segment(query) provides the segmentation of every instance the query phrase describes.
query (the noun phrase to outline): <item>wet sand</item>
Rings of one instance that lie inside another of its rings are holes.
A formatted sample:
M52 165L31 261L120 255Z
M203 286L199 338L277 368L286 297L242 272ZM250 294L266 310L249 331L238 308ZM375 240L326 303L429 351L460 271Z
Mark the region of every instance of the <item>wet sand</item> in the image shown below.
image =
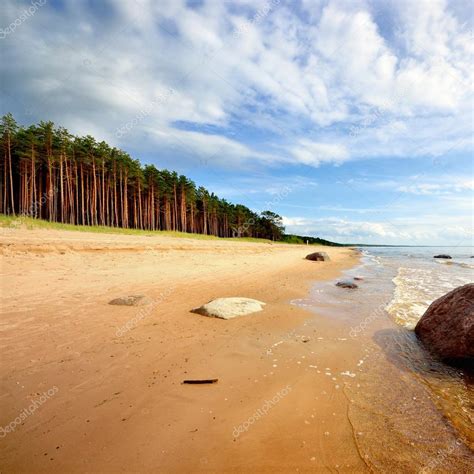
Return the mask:
M363 264L344 272L344 278L361 277L358 290L342 291L334 285L334 281L316 283L307 297L296 302L315 313L315 317L306 321L307 329L320 327L322 321L328 321L339 328L342 338L347 337L344 353L348 355L344 371L338 373L329 365L325 374L348 398L348 415L360 455L372 472L426 473L430 472L469 473L474 470L474 434L472 421L474 417L474 387L467 372L447 365L438 359L421 344L412 330L398 325L386 309L394 294L393 276L397 274L397 267L379 263L381 259L362 257Z

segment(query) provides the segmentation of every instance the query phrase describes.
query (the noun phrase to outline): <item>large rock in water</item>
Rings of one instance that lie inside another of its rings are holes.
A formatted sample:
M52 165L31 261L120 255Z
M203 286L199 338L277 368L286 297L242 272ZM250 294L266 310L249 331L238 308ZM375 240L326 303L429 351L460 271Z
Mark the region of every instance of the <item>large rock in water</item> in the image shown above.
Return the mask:
M439 254L441 255L436 255L432 258L443 259L451 259L453 258L449 255L445 254Z
M305 258L312 261L329 261L330 259L327 253L325 252L316 252L308 255Z
M415 328L415 332L422 342L444 359L474 359L474 284L468 284L457 288L436 300L431 304L418 323Z
M192 312L206 316L224 319L230 319L264 310L263 309L264 303L260 301L248 298L238 297L231 297L227 298L218 298L198 308L192 310Z

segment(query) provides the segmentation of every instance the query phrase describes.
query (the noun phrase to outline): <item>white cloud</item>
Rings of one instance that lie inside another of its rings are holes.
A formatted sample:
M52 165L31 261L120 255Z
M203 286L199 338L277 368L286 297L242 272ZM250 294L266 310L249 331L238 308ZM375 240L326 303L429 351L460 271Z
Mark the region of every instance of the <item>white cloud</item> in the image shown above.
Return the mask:
M349 158L348 150L342 145L334 143L321 143L315 142L305 139L300 139L296 145L291 147L290 151L297 161L297 162L312 166L317 166L324 162L328 162L341 163Z
M292 2L278 2L257 22L251 18L266 2L239 2L240 8L232 10L225 2L206 1L201 7L189 8L185 1L153 2L140 0L140 8L128 2L111 2L106 20L92 13L86 3L66 2L63 11L47 5L5 41L5 87L12 90L20 103L32 105L37 119L51 118L66 126L89 122L94 129L102 128L101 136L107 136L164 91L172 88L176 92L170 100L155 109L120 145L161 147L160 137L180 121L236 129L246 126L277 131L278 138L265 144L273 149L267 153L253 151L244 134L229 140L195 130L191 136L203 150L208 139L210 154L216 149L229 150L231 165L252 155L264 165L296 163L312 166L328 162L340 163L352 159L383 156L414 156L443 153L453 148L468 149L472 129L470 115L473 73L471 66L472 44L469 27L464 26L445 1L373 3L338 1L304 3L307 19L294 13ZM398 25L395 32L387 35L387 25L376 24L380 13L392 16ZM5 8L7 19L14 18L21 6L10 0ZM358 126L357 137L350 136L347 129ZM173 134L178 145L182 131ZM235 35L238 25L246 26ZM286 150L291 150L292 160L287 156Z
M155 157L158 165L181 169L203 164L232 170L239 187L231 190L227 182L217 183L228 194L244 189L262 201L260 192L276 195L286 181L298 184L298 177L290 177L303 166L314 167L330 163L339 165L362 159L436 157L455 159L456 153L472 154L473 56L471 2L462 0L381 1L377 0L303 0L301 4L287 0L278 1L258 22L251 20L267 1L241 0L234 3L205 0L191 8L186 0L160 0L112 1L100 4L68 0L60 8L51 1L2 41L2 112L12 111L22 123L50 119L78 134L89 134L135 154ZM361 184L353 174L354 186L370 193L387 190L412 200L430 196L451 212L472 210L470 176L429 179L431 173L440 175L439 160L431 161L422 176L402 182L398 179L377 184L374 177ZM417 221L354 221L350 219L295 220L288 225L304 234L312 232L327 238L340 239L429 241L434 236L430 220L423 229ZM4 27L14 20L29 1L4 0ZM449 224L451 230L465 235L467 216ZM246 184L241 179L250 169L253 176L268 174L266 179ZM357 207L354 203L334 202L334 214ZM115 131L141 117L128 132L119 138ZM284 205L301 206L301 192L296 203L285 200ZM388 212L371 208L371 217ZM325 210L319 201L314 212ZM360 208L369 212L365 201ZM267 178L270 172L281 176ZM171 89L173 93L158 101Z
M242 165L253 160L258 159L264 160L269 159L269 155L251 149L244 144L221 135L211 134L205 134L192 131L172 129L168 128L157 131L150 127L149 132L156 135L156 140L169 146L178 146L183 154L191 161L206 165L208 164L219 165L226 167L233 167L237 165Z
M443 226L440 226L440 215L433 216L427 215L422 218L394 218L389 220L371 221L358 221L336 218L321 218L315 219L300 217L284 217L283 222L288 232L302 235L315 236L341 243L357 243L406 245L427 244L436 245L449 244L455 242L466 245L472 244L474 236L472 226L467 225L469 218L465 216L447 218L443 217Z
M400 186L396 189L400 192L421 195L451 195L455 193L460 193L468 191L474 191L474 179L469 179L462 178L455 180L445 180L442 182L416 182L411 184Z

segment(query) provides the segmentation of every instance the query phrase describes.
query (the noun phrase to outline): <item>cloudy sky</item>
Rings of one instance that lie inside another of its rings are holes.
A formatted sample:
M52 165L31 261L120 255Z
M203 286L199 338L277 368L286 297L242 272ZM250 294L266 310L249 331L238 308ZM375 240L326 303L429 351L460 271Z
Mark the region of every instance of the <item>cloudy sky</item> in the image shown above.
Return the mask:
M124 150L142 161L181 172L221 196L256 210L270 209L282 215L288 231L344 242L471 245L473 221L473 13L471 0L301 0L235 1L213 0L33 1L3 0L0 33L2 53L1 84L1 113L11 111L22 125L49 119L77 134L90 134Z

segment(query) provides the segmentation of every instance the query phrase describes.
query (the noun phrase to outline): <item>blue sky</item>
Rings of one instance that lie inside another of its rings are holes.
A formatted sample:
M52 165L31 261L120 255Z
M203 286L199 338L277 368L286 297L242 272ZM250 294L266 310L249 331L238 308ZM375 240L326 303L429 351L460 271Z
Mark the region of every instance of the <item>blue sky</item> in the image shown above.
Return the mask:
M2 48L1 113L11 111L22 124L51 119L76 134L90 134L124 150L143 162L180 171L220 196L258 210L269 208L283 216L288 231L344 242L456 245L472 245L473 210L472 97L473 14L471 1L411 0L360 1L356 0L180 1L151 0L66 2L47 0L25 2L8 0L4 2L0 38Z

